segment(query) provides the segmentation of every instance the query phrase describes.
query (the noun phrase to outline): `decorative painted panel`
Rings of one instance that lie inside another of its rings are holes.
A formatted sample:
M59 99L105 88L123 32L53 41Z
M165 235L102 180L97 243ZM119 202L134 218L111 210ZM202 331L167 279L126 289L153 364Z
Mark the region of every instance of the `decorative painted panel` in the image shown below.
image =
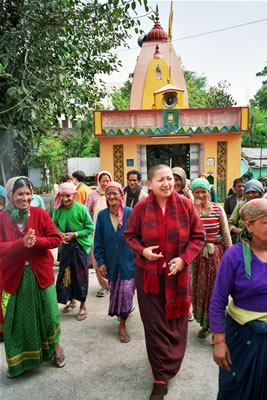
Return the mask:
M123 149L123 145L114 145L113 148L113 153L114 173L114 180L124 186L124 164Z
M99 117L99 112L95 113L95 135L114 136L149 135L149 136L160 135L190 134L227 133L243 131L247 125L245 120L248 119L248 108L234 107L230 108L194 109L146 110L110 111L101 111L101 121L98 121ZM102 132L98 133L101 126Z
M224 200L226 196L226 175L227 155L227 142L217 142L217 190L218 202L224 202Z
M171 132L175 130L178 130L179 124L179 111L178 109L174 109L168 110L170 109L164 109L163 111L164 129L165 132Z

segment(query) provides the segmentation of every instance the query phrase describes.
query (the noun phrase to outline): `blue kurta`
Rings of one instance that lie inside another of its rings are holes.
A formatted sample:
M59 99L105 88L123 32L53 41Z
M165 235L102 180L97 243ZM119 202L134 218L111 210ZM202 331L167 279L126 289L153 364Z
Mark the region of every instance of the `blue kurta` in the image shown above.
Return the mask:
M122 234L126 227L128 219L132 209L126 206L124 209L123 225L115 231L111 221L108 208L99 212L96 225L94 244L94 255L98 266L105 264L107 271L107 279L113 281L117 279L118 272L120 272L120 280L128 280L134 278L136 269L135 260L135 256L132 250L128 246Z

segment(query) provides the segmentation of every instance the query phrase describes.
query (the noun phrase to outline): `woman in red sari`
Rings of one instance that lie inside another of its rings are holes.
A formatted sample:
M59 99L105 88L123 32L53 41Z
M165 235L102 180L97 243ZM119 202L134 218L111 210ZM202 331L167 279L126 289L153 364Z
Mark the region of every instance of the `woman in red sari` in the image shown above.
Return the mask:
M204 243L204 231L199 216L190 200L177 194L174 190L174 179L171 169L165 165L157 165L150 169L148 175L148 187L151 192L148 197L137 203L130 216L124 236L128 244L136 254L136 281L138 300L141 317L144 327L147 351L154 378L153 388L149 400L161 400L167 392L167 382L178 373L185 353L187 338L189 304L189 280L188 265L197 255Z
M14 177L9 180L6 187L7 197L7 209L0 213L0 284L3 290L2 301L2 307L4 318L4 339L6 356L8 367L8 377L15 377L32 368L40 368L44 361L54 360L56 366L60 368L66 364L63 349L59 344L61 331L59 313L54 282L53 257L49 249L57 248L62 241L48 213L39 207L31 207L32 189L29 179L25 177Z

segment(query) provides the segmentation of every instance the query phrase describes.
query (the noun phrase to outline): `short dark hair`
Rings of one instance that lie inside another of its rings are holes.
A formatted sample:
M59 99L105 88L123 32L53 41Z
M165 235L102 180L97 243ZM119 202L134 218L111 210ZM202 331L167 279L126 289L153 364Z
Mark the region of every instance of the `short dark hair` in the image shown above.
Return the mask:
M68 181L69 180L71 180L71 176L68 174L64 174L61 178L61 182L64 183Z
M151 167L148 171L148 180L151 181L152 181L153 178L156 172L157 171L162 169L169 168L171 171L171 169L168 165L162 164L157 164L159 165L155 165Z
M80 182L84 182L86 178L86 174L82 171L76 171L72 173L72 177L77 179Z
M233 182L233 187L239 183L245 183L243 179L241 178L236 178Z
M127 179L129 179L129 176L132 174L137 175L138 182L139 181L141 181L141 173L137 170L131 170L127 172Z

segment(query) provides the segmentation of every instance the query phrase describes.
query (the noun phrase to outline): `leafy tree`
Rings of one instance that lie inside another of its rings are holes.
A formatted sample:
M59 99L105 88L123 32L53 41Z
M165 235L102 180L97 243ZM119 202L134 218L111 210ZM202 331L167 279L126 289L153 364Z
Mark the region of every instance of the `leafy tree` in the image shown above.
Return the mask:
M93 136L91 136L90 140L88 144L89 145L84 146L84 149L81 154L81 157L99 157L100 153L99 152L99 140L97 137Z
M111 0L104 2L100 0L2 0L0 18L0 129L1 135L0 150L3 154L3 144L12 137L12 146L6 150L5 156L17 162L17 166L20 171L26 154L30 151L33 141L39 140L42 134L58 127L57 117L63 113L72 119L89 107L95 109L99 101L99 97L104 90L103 82L96 77L100 74L110 73L118 68L120 64L113 50L123 44L129 38L131 27L138 33L140 21L131 17L130 10L135 10L137 1L147 9L147 0ZM79 107L70 101L74 98L79 99Z
M262 81L262 86L257 92L253 99L250 100L250 124L249 131L242 135L242 146L247 147L266 147L267 139L267 80ZM267 66L260 72L256 73L256 76L267 76Z
M75 157L81 157L81 154L86 146L88 146L90 139L93 134L93 114L90 110L84 120L79 120L75 127L75 132L66 136L63 140L64 145L66 150L66 158Z
M261 110L267 110L267 79L262 82L262 86L260 90L258 90L255 97L255 101L256 105L258 105ZM256 76L267 76L267 66L265 66L263 70L263 71L257 73Z
M217 84L217 86L211 87L209 89L207 95L206 103L206 107L231 107L237 104L232 95L228 93L228 88L230 87L230 83L227 83L224 79Z
M254 107L253 104L250 108L250 124L249 131L243 134L242 135L242 147L266 147L267 139L267 111L263 111L258 108L260 107Z
M47 191L49 191L49 185L53 185L54 183L58 182L62 174L64 158L65 148L60 139L50 132L48 135L41 135L37 140L33 137L32 143L32 147L30 153L26 157L26 162L29 163L32 167L40 169L43 177L42 187Z
M198 76L195 72L183 69L185 79L188 92L189 106L190 108L221 107L230 107L236 105L236 101L233 99L232 95L228 93L228 89L231 85L224 80L223 80L218 83L217 86L209 87L207 85L207 78L204 76Z
M127 110L129 107L130 96L132 84L129 80L124 83L124 85L118 90L114 90L112 94L112 104L115 110Z
M207 97L207 78L204 76L198 76L195 72L187 70L184 70L184 75L188 92L189 106L191 108L199 108L206 107Z
M78 121L75 127L75 133L71 134L64 138L65 154L66 158L73 157L99 157L99 142L98 138L94 137L94 133L93 112L89 111L85 119Z

